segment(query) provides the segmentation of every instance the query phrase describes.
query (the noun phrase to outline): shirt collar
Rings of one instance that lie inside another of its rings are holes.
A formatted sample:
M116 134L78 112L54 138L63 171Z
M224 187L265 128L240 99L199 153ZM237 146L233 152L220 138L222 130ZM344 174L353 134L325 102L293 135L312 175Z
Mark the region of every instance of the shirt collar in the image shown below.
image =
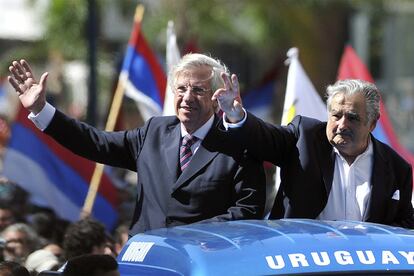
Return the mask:
M200 140L203 140L212 126L214 121L214 115L212 115L208 121L195 131L195 132L191 135L196 137ZM181 137L183 137L188 134L183 125L184 124L180 124L181 130Z

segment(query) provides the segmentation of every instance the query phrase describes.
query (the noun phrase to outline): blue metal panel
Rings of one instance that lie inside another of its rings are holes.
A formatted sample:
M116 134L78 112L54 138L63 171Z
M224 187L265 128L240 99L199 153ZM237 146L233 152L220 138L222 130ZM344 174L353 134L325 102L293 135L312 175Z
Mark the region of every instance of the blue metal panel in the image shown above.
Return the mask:
M315 272L350 271L381 271L385 270L414 271L414 231L401 228L369 223L336 221L322 221L299 219L287 219L285 220L250 220L195 224L151 231L137 235L130 239L118 258L120 272L122 276L137 275L246 275L292 274Z

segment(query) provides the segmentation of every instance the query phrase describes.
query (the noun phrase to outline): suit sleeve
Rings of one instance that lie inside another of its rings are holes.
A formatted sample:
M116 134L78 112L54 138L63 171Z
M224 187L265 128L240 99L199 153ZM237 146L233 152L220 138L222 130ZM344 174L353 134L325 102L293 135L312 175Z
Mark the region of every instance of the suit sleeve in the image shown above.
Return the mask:
M289 159L289 152L294 148L298 136L297 125L300 121L300 117L297 117L286 127L274 125L267 123L256 117L252 114L248 113L246 121L241 128L230 128L228 132L232 137L234 141L241 144L242 147L246 149L256 159L270 162L277 166L281 166L284 160Z
M249 157L244 156L241 161L237 172L234 177L233 200L233 205L228 208L227 213L203 221L226 221L231 220L254 219L263 219L266 197L266 178L262 163Z
M109 132L99 130L87 124L68 117L61 112L56 110L54 117L44 132L53 138L60 144L76 154L93 161L113 166L124 168L131 170L136 171L136 160L139 154L140 146L145 138L145 129L137 129L129 131Z

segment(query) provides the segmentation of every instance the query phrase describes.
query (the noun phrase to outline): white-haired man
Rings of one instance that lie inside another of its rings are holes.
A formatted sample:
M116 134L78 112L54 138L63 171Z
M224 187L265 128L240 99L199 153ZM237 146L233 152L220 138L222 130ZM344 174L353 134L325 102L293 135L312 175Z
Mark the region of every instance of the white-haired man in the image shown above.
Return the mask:
M411 166L392 149L376 139L370 134L380 116L379 102L380 98L379 92L374 84L359 80L341 80L327 88L328 121L324 122L298 115L288 126L277 126L266 123L244 111L240 98L237 78L234 74L231 79L224 75L225 87L216 91L213 97L218 99L226 117L229 137L233 137L233 141L239 144L257 158L271 162L281 168L281 184L270 217L275 218L283 217L334 220L348 220L365 221L414 228L413 208L411 202L413 184Z
M172 87L176 116L154 117L148 120L143 127L121 132L105 132L67 117L45 101L46 72L37 83L26 60L13 61L9 69L12 75L7 78L16 91L24 107L29 110L34 123L61 144L77 154L98 162L137 171L138 179L136 205L131 225L130 235L152 229L209 220L259 219L263 217L265 198L265 177L262 164L248 157L244 151L225 147L227 136L220 132L217 126L220 120L215 114L217 103L211 99L214 91L224 85L221 73L229 74L225 66L213 58L200 54L190 54L183 57L172 73Z

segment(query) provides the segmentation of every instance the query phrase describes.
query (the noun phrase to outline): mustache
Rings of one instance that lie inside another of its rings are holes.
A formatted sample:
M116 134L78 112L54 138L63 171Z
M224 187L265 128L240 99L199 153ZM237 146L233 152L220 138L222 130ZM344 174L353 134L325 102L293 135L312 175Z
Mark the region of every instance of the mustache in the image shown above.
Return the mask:
M336 130L335 135L348 136L352 136L352 132L349 130L340 130L342 131L337 131Z

